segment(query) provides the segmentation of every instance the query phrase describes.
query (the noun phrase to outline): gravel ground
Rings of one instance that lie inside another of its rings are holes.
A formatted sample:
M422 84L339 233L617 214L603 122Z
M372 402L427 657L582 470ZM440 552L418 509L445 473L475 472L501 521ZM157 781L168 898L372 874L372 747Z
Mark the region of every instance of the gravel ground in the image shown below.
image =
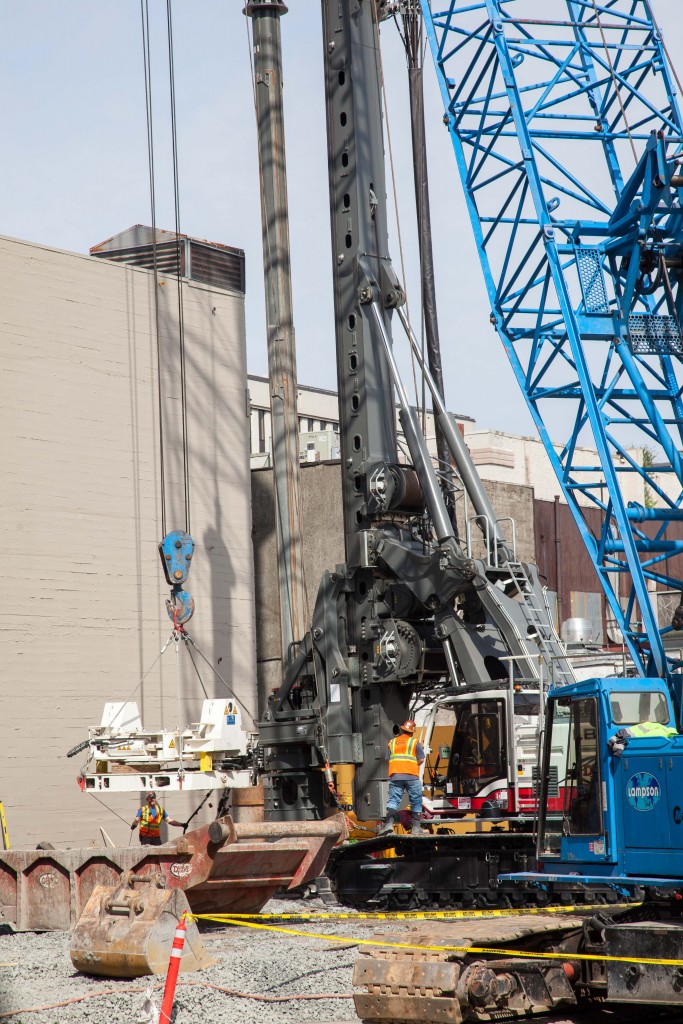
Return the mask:
M203 971L182 976L175 1000L174 1024L300 1024L313 1020L320 1024L359 1023L351 997L353 966L360 950L354 939L370 938L375 931L403 931L406 923L362 920L315 920L307 922L272 922L276 926L340 937L346 942L277 933L258 929L210 925L200 926L208 953L219 963ZM0 933L0 1023L21 1024L157 1024L164 978L124 980L87 978L74 970L69 957L69 935L65 933ZM655 1020L655 1015L635 1016L597 1011L585 1017L572 1014L539 1019L542 1024L621 1024ZM326 913L332 909L318 899L300 901L277 899L264 906L264 913ZM269 1002L244 998L245 994L273 997L323 995L328 998ZM152 983L158 1012L151 1016L145 1009L145 988ZM242 995L219 992L200 983L226 987ZM78 1002L66 1002L84 996L90 997ZM670 1019L683 1022L683 1014ZM334 998L335 993L348 998Z
M18 1024L133 1024L149 1019L144 1015L144 989L149 979L117 980L88 978L75 971L69 957L69 935L65 933L21 934L0 934L0 1020ZM207 982L241 992L268 996L330 994L350 995L353 964L358 954L357 945L332 944L327 940L285 935L248 928L208 926L202 929L207 950L219 963L203 971L182 976L181 981ZM226 1022L233 1024L281 1022L287 1024L357 1021L351 998L334 998L267 1003L225 994L205 987L190 985L177 988L175 1024ZM368 936L368 922L315 921L289 925L293 928L349 938ZM266 905L263 912L280 913L323 912L330 910L320 900L292 901L277 899ZM58 1008L27 1012L30 1008L43 1007L90 994L90 998ZM162 994L157 990L154 995L159 1006Z

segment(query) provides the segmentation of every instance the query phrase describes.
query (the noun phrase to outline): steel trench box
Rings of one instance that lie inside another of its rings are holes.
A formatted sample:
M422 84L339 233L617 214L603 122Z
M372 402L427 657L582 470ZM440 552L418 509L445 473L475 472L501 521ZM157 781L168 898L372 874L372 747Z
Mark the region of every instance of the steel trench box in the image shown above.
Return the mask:
M15 850L0 852L0 924L7 923L16 931L70 930L75 925L95 885L116 886L124 872L143 874L162 872L166 888L184 890L193 913L258 912L279 887L304 884L321 874L333 846L347 835L342 814L332 818L292 828L285 823L233 823L228 815L221 819L230 835L223 844L211 843L206 824L163 846L66 850Z

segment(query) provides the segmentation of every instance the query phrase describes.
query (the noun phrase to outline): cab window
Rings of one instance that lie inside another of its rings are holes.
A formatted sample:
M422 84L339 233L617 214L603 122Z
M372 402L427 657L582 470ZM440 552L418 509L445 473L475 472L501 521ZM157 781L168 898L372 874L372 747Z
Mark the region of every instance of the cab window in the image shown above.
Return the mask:
M516 715L537 716L540 711L540 700L538 692L519 691L514 693L514 711Z
M566 783L567 744L570 720L570 709L571 703L569 699L557 699L549 701L546 725L546 733L543 760L545 771L541 781L541 789L539 803L539 857L557 857L560 853L562 826L560 817L548 812L549 790L551 778L551 766L556 765L558 770L557 779L558 793L564 794Z
M564 793L563 830L568 835L595 835L602 832L602 806L598 738L598 721L597 700L593 697L574 700L571 704Z
M504 718L502 700L476 700L459 707L451 755L450 774L456 785L456 792L462 795L474 795L485 785L497 779L506 777Z
M664 725L668 725L670 720L669 705L663 692L653 691L615 692L610 693L610 702L613 721L616 725L625 727L646 722L654 722Z

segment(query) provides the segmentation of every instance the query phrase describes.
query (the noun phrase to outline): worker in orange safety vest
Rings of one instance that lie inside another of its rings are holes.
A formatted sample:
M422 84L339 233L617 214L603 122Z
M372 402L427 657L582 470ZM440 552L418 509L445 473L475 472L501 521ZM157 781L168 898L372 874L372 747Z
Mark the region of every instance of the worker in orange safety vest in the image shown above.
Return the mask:
M162 845L160 834L160 826L165 820L168 824L178 827L184 827L183 823L169 818L163 807L157 804L155 791L150 791L147 795L145 805L138 809L136 817L130 827L132 831L139 826L139 837L141 845L151 845L158 846Z
M420 776L420 768L424 761L425 755L422 745L414 735L416 723L409 719L402 724L399 734L388 743L389 777L389 789L385 822L379 834L383 835L393 831L396 817L405 792L408 797L412 816L411 835L422 835L423 831L420 822L422 807L422 780Z

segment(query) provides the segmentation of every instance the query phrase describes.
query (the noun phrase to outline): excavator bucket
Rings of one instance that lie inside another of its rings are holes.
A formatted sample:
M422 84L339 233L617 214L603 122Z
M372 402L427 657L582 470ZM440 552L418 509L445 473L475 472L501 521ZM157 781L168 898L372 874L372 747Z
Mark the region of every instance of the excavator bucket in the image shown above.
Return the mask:
M191 912L183 890L165 888L165 881L161 873L143 876L126 873L117 887L97 885L88 900L72 934L70 952L73 965L84 974L124 978L163 973L167 970L175 930L183 915ZM205 950L195 922L186 917L186 934L180 969L186 972L201 969L213 964Z

